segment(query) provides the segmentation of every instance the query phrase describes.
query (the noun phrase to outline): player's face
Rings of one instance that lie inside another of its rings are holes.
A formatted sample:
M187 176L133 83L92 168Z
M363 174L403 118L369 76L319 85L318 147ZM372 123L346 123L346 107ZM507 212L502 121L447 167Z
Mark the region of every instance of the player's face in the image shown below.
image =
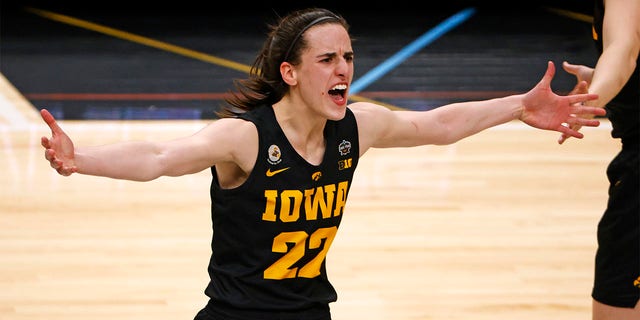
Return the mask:
M307 45L301 56L301 62L296 68L296 78L299 91L303 100L317 112L322 114L326 119L337 120L344 118L348 97L348 90L351 83L354 71L353 58L353 51L349 34L342 25L335 23L316 25L306 31L304 35Z

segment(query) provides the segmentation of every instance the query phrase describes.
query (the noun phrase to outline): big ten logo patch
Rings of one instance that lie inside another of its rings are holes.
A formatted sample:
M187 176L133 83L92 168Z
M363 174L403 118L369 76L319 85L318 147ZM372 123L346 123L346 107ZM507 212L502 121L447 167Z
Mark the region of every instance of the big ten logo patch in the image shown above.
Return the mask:
M347 158L349 159L345 159L338 161L338 169L340 170L344 170L352 167L352 158Z

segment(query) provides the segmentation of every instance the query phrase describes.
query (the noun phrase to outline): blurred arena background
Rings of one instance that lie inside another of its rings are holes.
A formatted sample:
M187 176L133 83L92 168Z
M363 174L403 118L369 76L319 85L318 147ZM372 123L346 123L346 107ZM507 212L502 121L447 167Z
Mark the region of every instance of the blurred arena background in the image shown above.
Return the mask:
M593 63L596 51L590 41L589 1L532 1L504 4L497 1L452 1L418 4L407 1L354 3L293 1L219 4L199 1L159 2L107 1L100 2L38 1L2 1L0 28L0 71L35 108L49 108L59 119L212 119L234 79L244 77L264 38L266 25L291 9L309 6L324 6L344 15L351 24L356 55L354 84L360 85L354 98L361 97L401 108L426 109L459 100L482 99L525 91L532 87L544 73L547 60L555 61L558 71L552 87L560 93L569 91L575 81L561 70L560 65L563 59L584 63ZM358 81L416 40L465 10L472 10L463 20L404 58L401 63L377 73L365 83Z

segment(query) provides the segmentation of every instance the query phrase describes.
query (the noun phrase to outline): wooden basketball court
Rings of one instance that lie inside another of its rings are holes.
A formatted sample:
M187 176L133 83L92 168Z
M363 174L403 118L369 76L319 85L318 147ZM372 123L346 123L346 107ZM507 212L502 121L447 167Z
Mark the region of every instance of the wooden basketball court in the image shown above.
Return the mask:
M617 141L610 139L608 121L597 128L584 128L585 138L557 145L558 133L537 131L514 122L491 129L451 146L431 146L408 149L372 149L360 162L341 229L328 256L328 273L339 293L338 301L332 305L334 319L452 320L539 319L582 320L590 318L591 289L596 227L606 201L605 166L618 150ZM208 280L206 272L210 243L209 172L143 183L77 175L62 178L45 162L39 137L51 134L36 112L9 83L3 80L0 92L0 150L0 319L7 320L152 320L191 319L206 302L203 292ZM100 144L127 139L165 139L190 134L207 124L204 120L182 121L66 121L60 123L77 145Z

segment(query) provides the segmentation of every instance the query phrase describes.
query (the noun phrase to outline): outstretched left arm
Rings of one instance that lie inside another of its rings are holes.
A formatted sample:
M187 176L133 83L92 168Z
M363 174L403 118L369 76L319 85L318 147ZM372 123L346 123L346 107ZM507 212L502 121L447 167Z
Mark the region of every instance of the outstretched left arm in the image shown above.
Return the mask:
M581 103L598 98L596 94L577 94L562 96L555 94L551 89L550 85L555 73L555 66L550 60L545 74L535 87L526 93L481 101L474 101L450 104L427 111L392 111L384 107L369 103L355 103L350 106L358 119L362 150L372 147L406 147L431 144L440 145L450 144L489 128L512 120L519 119L530 126L540 129L557 131L580 139L584 135L572 129L572 125L589 126L598 126L600 121L586 118L582 115L603 115L605 111L600 108L585 106Z

